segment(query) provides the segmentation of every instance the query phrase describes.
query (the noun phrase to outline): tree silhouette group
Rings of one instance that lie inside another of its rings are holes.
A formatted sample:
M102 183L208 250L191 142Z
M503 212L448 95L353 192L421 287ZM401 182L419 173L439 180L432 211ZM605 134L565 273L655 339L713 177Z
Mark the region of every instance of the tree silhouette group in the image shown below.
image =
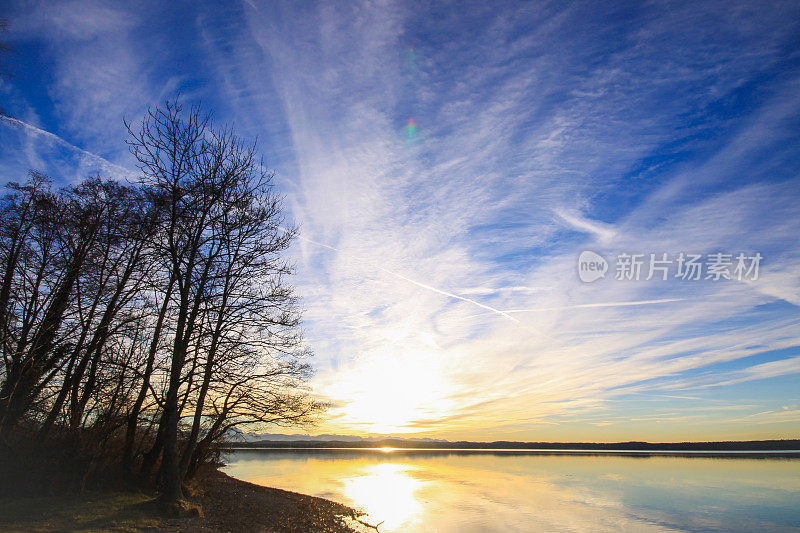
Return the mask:
M302 386L309 373L299 325L298 299L286 280L293 270L282 256L297 232L284 222L280 198L272 189L272 174L264 169L255 144L246 143L227 127L217 128L198 105L182 105L177 98L152 111L137 126L128 125L128 144L141 172L137 184L92 177L78 184L55 189L51 180L33 171L25 183L12 183L0 206L0 441L6 480L35 479L29 460L13 460L35 452L44 469L57 467L82 483L110 471L157 482L164 502L182 499L182 483L218 453L219 445L235 426L257 423L288 423L309 421L321 408Z

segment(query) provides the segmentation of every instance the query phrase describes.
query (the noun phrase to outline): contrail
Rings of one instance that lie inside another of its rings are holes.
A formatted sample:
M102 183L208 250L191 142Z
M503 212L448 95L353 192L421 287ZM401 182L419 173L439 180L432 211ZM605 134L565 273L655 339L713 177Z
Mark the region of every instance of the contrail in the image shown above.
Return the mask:
M418 281L412 279L378 265L372 265L376 268L400 279L441 295L467 302L486 310L504 317L518 324L521 324L520 320L503 311L476 301L447 291L442 290ZM321 243L305 237L298 235L297 237L305 241L318 246L341 253L344 253L339 249L329 245ZM279 229L287 233L291 232L286 227L276 226Z
M622 302L612 302L598 303L582 304L566 306L541 308L525 309L518 309L506 310L505 313L517 313L534 312L571 309L588 308L617 307L648 305L682 301L686 298L677 298L675 299L664 299Z
M492 312L509 319L519 324L520 320L503 311L462 296L442 290L414 280L402 275L376 265L381 270L401 279L439 294L467 302Z
M503 312L508 314L541 312L588 308L599 308L616 307L635 306L657 304L682 301L687 300L684 298L666 299L622 302L612 302L585 304L580 304L567 306L551 307L545 307L526 309L515 309L503 310ZM485 313L467 316L466 318L474 318L488 315Z
M100 164L101 168L105 171L114 171L122 174L128 177L135 176L135 173L130 170L115 164L95 154L74 145L68 142L55 134L31 125L18 119L10 117L4 115L0 115L0 120L4 121L13 127L22 128L28 132L45 138L82 155Z

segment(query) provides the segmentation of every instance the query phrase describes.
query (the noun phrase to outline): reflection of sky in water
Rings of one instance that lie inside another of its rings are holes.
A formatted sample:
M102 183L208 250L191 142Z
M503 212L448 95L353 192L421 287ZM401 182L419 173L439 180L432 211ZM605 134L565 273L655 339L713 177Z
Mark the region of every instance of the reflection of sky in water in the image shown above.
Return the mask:
M367 511L366 521L380 526L382 532L575 531L800 531L792 526L800 523L800 460L601 456L537 455L514 452L483 453L347 450L252 450L235 452L228 457L226 472L240 479L332 499Z

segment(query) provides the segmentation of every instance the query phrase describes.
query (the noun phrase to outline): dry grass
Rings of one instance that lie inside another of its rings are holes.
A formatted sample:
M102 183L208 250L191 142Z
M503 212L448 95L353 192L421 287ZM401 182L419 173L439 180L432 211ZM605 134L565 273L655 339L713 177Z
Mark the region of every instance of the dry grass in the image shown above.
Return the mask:
M144 531L157 529L162 522L152 501L152 496L136 492L87 493L78 496L72 495L14 499L4 499L0 504L0 530L26 532L76 531L86 532L97 531Z

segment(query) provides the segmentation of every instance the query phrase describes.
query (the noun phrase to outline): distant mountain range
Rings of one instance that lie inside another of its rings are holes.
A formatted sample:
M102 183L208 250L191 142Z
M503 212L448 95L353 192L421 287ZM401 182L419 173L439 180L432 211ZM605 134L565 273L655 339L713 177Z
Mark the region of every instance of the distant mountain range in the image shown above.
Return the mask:
M363 437L325 434L313 436L309 435L265 434L240 433L231 440L231 446L237 448L379 448L383 447L421 449L464 449L468 450L489 449L584 450L610 451L614 450L637 451L760 452L800 452L800 439L745 441L684 442L658 443L633 441L610 443L572 442L522 442L508 441L478 442L423 438L417 439L403 439L392 437Z
M347 435L326 434L314 435L266 433L255 434L243 432L235 427L230 433L229 438L231 442L236 443L279 442L311 442L315 443L324 442L366 442L373 443L381 440L393 438L389 436L374 436L366 437ZM450 441L442 439L421 438L419 439L408 439L416 442L437 443L446 443Z

